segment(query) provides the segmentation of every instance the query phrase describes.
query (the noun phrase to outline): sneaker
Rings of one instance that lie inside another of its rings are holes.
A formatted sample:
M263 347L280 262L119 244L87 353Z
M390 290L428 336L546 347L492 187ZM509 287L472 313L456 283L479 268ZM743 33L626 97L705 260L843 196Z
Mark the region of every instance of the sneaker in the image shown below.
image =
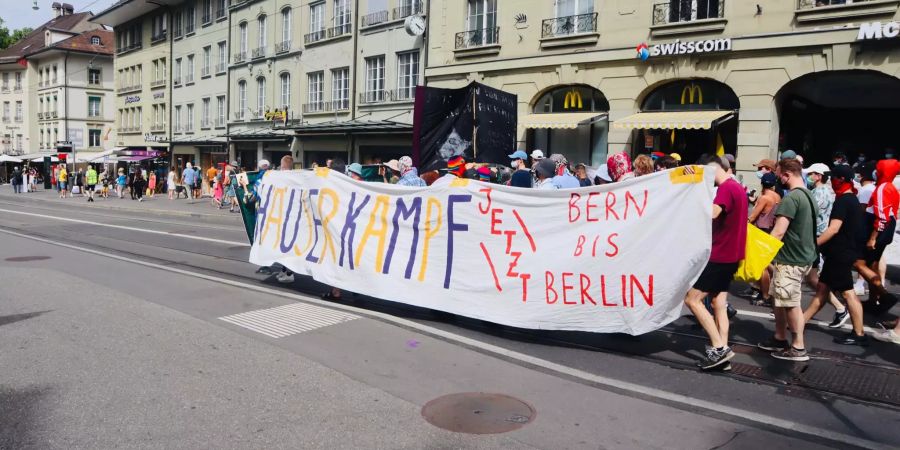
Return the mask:
M785 351L789 349L789 344L787 340L778 340L773 336L764 342L758 343L757 347L762 350L772 352L776 352Z
M270 266L263 266L256 270L257 275L258 274L271 274L272 272L272 270Z
M798 349L791 346L790 348L772 353L772 356L777 359L800 362L805 361L809 361L809 357L807 351L804 349Z
M706 357L696 364L703 370L708 370L725 364L734 357L734 353L730 347L727 346L720 349L710 348L706 351Z
M294 281L294 275L292 274L287 274L283 272L281 272L276 275L276 279L279 283L288 284L293 283Z
M876 340L889 343L900 344L900 335L893 330L882 330L884 331L872 333L872 337Z
M845 309L843 312L835 312L834 317L832 322L827 325L828 327L833 328L839 328L843 326L847 322L849 318L849 311Z
M833 342L843 345L848 345L867 346L869 343L868 336L866 335L859 336L852 332L851 332L841 337L834 338Z

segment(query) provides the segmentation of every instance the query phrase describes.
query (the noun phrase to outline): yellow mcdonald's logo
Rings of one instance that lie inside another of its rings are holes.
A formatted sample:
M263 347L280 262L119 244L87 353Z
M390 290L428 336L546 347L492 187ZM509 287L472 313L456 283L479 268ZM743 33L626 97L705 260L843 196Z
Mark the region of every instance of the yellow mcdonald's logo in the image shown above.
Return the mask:
M695 104L695 95L697 99L697 104L703 104L703 93L701 88L698 84L690 83L683 88L681 99L681 104Z
M579 109L583 108L583 100L581 94L577 90L573 89L573 90L567 93L564 100L564 109L577 108Z
M286 111L280 111L277 109L273 111L267 111L264 115L265 120L286 120Z

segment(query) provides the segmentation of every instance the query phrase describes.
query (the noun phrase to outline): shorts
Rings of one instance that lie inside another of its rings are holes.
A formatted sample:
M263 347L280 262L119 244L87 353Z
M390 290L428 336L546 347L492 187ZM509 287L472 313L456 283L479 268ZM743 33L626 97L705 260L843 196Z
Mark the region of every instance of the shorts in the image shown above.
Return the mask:
M59 182L58 183L59 189L62 190L66 190L67 188L67 182L61 182L63 181Z
M891 244L896 228L896 220L892 218L886 225L884 230L877 235L875 249L870 249L866 246L864 250L864 258L867 264L870 265L880 260L887 246ZM866 232L871 232L872 228L868 228ZM868 237L864 240L868 242Z
M708 262L697 281L694 283L693 288L712 295L722 292L727 292L738 268L739 262L729 263L722 263Z
M801 307L802 284L804 277L811 271L811 266L798 266L786 264L773 263L774 271L770 289L770 293L773 297L775 307L786 308Z
M92 192L95 191L96 185L94 184L88 184L87 186L87 190Z
M828 286L831 291L836 292L842 292L854 289L853 266L856 260L855 258L844 255L836 256L831 256L825 255L823 267L819 277L819 282Z

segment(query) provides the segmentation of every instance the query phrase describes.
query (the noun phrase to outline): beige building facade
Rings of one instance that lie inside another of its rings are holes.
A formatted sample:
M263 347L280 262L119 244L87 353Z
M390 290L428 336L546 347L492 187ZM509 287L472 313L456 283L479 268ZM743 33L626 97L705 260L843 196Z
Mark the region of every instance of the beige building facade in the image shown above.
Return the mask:
M613 152L626 151L630 153L679 152L688 160L707 152L735 153L739 172L756 171L752 164L790 148L806 156L807 161L830 161L833 152L872 154L900 145L888 126L900 107L898 1L818 2L807 0L763 0L755 2L728 0L615 1L469 0L465 1L433 0L429 6L426 82L431 87L461 87L474 80L518 95L518 147L565 153L571 161L599 165Z

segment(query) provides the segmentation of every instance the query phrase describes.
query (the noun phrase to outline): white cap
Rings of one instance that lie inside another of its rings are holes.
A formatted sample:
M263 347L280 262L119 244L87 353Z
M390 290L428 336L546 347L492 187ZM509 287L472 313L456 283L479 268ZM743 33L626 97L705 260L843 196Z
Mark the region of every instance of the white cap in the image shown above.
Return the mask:
M612 182L612 179L610 175L609 176L608 166L607 164L603 164L601 165L600 165L596 172L596 176L598 176L603 180L607 182Z
M530 155L532 159L538 160L543 159L545 158L544 154L542 150L534 150Z
M830 168L826 164L820 163L815 163L810 166L805 172L810 173L825 174L830 172Z
M270 167L270 163L268 160L264 159L263 159L258 162L258 168L261 169L267 169Z

